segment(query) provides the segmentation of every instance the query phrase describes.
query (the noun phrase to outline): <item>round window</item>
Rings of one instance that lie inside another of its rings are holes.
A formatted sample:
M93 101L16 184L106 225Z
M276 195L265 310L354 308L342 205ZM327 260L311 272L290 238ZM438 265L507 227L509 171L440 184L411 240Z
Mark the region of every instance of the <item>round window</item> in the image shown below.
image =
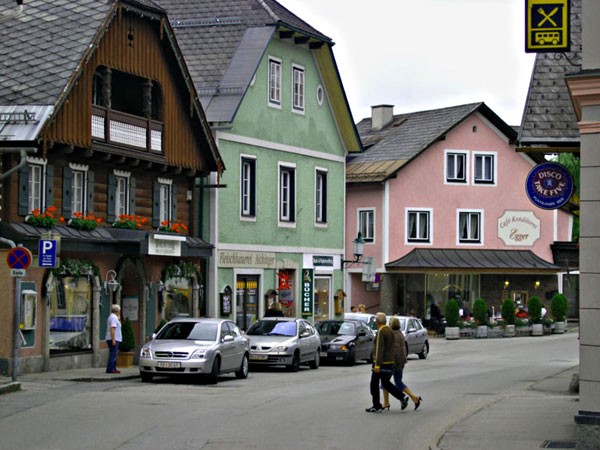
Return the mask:
M318 85L317 90L317 101L319 105L322 105L323 103L324 95L324 91L322 86L320 85Z

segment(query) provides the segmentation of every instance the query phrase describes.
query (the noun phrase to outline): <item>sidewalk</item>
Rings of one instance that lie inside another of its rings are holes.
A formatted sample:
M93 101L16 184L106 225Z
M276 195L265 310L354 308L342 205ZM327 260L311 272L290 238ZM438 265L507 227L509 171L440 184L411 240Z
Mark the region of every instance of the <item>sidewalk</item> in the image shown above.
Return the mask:
M526 390L492 400L478 410L472 412L466 417L459 418L439 434L430 445L430 450L478 450L482 448L489 450L530 450L542 448L575 448L576 436L576 427L574 419L578 409L578 394L569 394L569 387L573 375L579 371L577 366L537 382Z

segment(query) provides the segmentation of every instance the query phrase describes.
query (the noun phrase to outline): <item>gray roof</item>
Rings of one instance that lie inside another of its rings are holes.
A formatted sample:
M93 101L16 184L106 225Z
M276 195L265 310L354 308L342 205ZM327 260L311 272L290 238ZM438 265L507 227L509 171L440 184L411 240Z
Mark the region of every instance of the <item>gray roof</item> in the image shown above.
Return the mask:
M492 250L470 249L426 249L416 248L406 255L385 265L387 269L427 269L431 270L446 269L468 269L493 271L494 269L502 271L510 270L525 271L550 271L555 272L559 271L560 267L550 263L539 257L529 250Z
M0 141L31 141L35 140L40 130L53 111L53 106L49 105L45 106L35 105L0 105Z
M570 95L564 79L566 75L576 73L581 70L582 33L581 22L581 0L571 0L571 25L570 52L564 53L537 53L528 92L520 129L519 140L522 145L535 144L561 146L579 144L579 130Z
M155 0L167 11L200 98L210 122L231 121L262 57L267 44L277 26L290 29L325 42L332 42L329 38L312 27L273 0ZM224 96L215 104L210 104L219 96Z
M363 146L366 150L362 153L348 158L348 165L381 161L410 160L419 154L476 111L480 112L489 119L503 132L510 138L516 138L514 130L505 123L488 108L483 102L475 103L432 110L395 115L388 125L377 131L373 131L371 118L362 119L357 125Z

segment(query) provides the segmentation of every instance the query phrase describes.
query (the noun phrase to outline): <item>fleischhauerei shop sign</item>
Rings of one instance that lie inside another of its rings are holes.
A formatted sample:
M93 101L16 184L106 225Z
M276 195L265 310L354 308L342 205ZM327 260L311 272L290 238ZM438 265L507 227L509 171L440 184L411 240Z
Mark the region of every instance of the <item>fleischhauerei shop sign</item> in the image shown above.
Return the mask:
M218 267L229 268L275 268L276 264L276 253L262 252L238 251L220 250L217 253L217 261Z
M498 237L503 241L506 246L526 246L531 247L540 237L540 220L535 215L533 211L514 211L506 210L502 216L498 218Z
M531 170L527 177L526 184L526 191L529 198L533 204L543 209L557 209L566 204L573 193L574 187L573 181L571 175L565 167L557 163L548 162L538 165Z

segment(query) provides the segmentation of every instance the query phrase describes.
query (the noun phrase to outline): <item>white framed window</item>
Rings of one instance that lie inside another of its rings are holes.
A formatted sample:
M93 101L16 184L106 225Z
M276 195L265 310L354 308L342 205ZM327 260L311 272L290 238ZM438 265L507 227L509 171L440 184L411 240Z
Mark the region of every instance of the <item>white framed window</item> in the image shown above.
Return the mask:
M122 171L114 170L115 178L115 209L116 217L129 214L129 191L130 173Z
M473 152L473 184L496 185L497 183L497 169L496 164L497 156L496 152Z
M305 71L304 67L298 65L292 64L292 111L299 113L304 113L305 105Z
M29 163L29 176L28 207L29 212L37 209L41 211L43 209L44 201L44 197L45 163L41 164L35 163Z
M430 208L405 208L406 237L405 244L412 244L416 243L420 244L431 244L433 235L432 230L432 222L433 210Z
M445 159L444 163L445 171L445 184L468 184L469 177L468 176L468 151L454 150L445 150Z
M327 222L327 176L328 172L327 169L317 167L315 170L315 222L319 225L325 225Z
M281 59L270 56L268 58L268 105L277 108L281 108L281 81L282 75L281 71L282 67L282 63Z
M295 195L296 191L295 184L295 165L289 164L284 164L278 163L279 173L279 187L278 192L279 214L279 226L295 226Z
M173 209L172 206L173 199L172 190L172 179L160 178L158 179L159 187L159 218L160 222L168 222L173 219L172 214Z
M256 157L251 155L242 155L240 168L241 172L240 179L240 210L242 219L255 218L256 212Z
M464 244L468 244L483 245L484 239L483 227L484 211L482 210L467 210L459 209L457 212L457 245Z
M368 209L358 209L358 229L365 243L375 243L375 208L370 208Z
M68 167L72 170L71 175L71 214L77 212L85 214L87 213L87 182L89 166L70 163Z

